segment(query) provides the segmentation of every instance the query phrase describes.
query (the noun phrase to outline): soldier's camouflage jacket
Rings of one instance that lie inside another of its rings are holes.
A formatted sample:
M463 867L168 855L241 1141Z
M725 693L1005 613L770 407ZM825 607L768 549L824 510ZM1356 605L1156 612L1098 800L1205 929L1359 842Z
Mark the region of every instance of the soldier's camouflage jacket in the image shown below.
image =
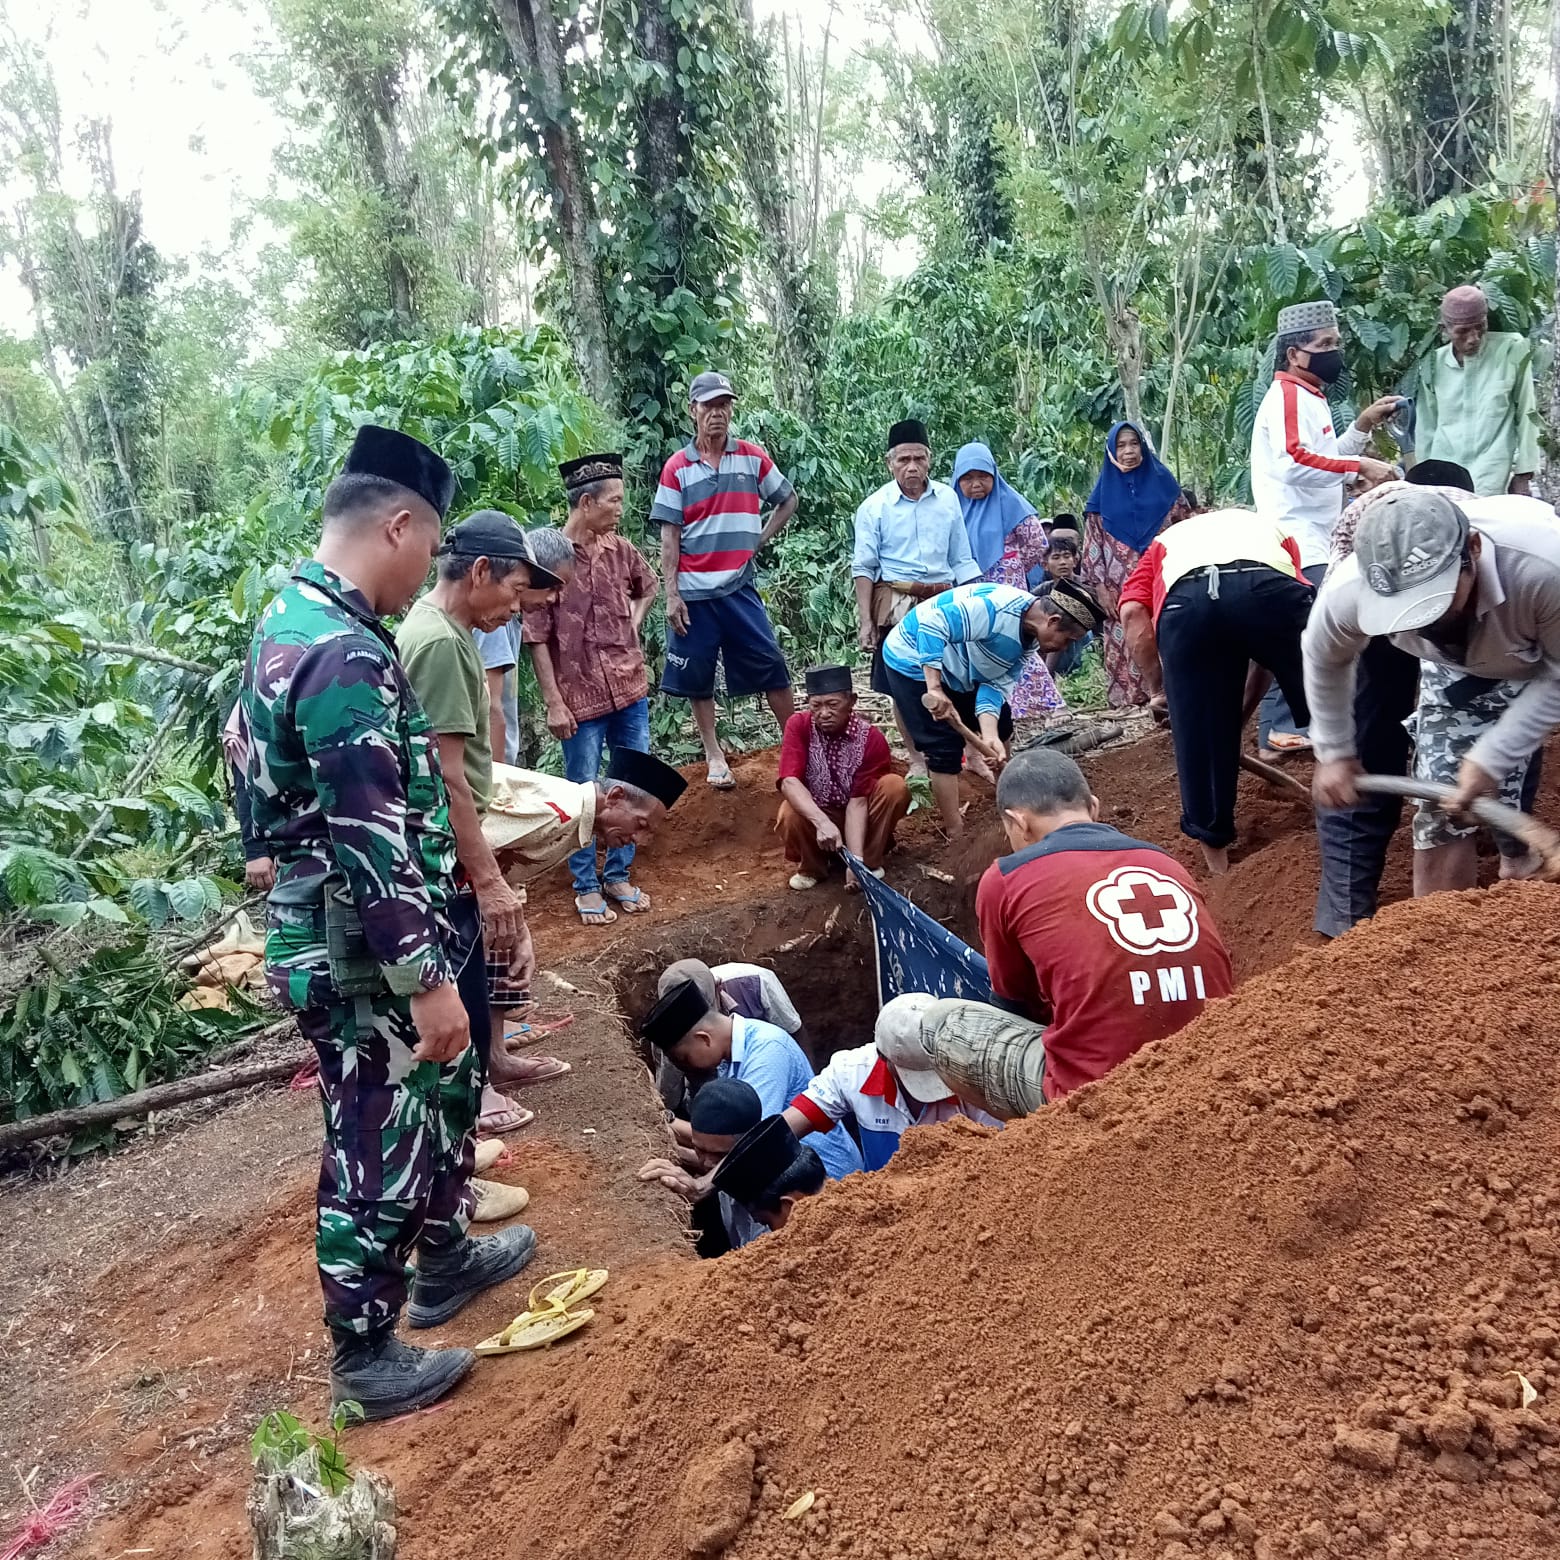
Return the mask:
M256 629L240 694L252 741L248 769L254 832L274 858L277 878L271 897L267 968L273 990L289 1007L302 1008L386 990L405 997L450 979L443 911L452 891L456 851L435 737L398 660L393 640L358 589L313 560L304 563L272 603Z

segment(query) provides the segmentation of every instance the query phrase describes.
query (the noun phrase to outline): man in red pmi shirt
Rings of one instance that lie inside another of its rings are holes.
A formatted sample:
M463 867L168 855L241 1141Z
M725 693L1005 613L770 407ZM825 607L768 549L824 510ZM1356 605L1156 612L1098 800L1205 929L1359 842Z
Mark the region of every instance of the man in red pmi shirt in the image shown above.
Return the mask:
M1100 1077L1148 1043L1173 1034L1200 1014L1208 998L1230 994L1233 984L1229 957L1201 895L1184 868L1159 848L1131 838L1097 820L1099 805L1076 762L1049 749L1031 749L1015 757L1002 773L996 798L1013 854L993 862L978 885L977 914L996 1004L1046 1026L1044 1095L1048 1102Z

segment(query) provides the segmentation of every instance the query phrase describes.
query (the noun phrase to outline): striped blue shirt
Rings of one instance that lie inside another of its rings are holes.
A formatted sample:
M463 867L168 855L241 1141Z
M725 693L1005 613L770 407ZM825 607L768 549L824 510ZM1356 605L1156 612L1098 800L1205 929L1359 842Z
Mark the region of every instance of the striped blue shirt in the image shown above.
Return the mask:
M937 666L947 687L956 692L977 691L976 712L998 714L1017 683L1026 654L1034 647L1024 639L1020 618L1036 599L1028 592L1003 584L980 583L954 588L912 608L883 642L885 664L905 677L925 681L925 667Z

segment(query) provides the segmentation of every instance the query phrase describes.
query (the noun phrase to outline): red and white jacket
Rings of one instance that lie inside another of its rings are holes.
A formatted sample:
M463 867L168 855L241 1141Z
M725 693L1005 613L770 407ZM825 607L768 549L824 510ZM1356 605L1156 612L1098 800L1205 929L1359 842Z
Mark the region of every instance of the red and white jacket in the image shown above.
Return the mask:
M1345 479L1359 471L1358 456L1367 448L1369 436L1349 426L1340 435L1335 433L1333 412L1322 390L1298 375L1280 370L1263 399L1253 429L1250 460L1253 500L1260 517L1279 523L1299 544L1303 568L1328 562L1330 536L1345 504Z

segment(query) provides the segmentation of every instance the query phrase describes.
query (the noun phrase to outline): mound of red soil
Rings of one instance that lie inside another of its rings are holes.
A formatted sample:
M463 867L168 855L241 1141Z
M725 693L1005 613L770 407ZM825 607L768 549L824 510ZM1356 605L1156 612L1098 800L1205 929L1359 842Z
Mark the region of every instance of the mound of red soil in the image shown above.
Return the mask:
M1184 1560L1191 1555L1523 1557L1560 1553L1560 1175L1554 1156L1560 1125L1560 888L1523 886L1399 905L1344 939L1255 979L1192 1026L1062 1104L997 1133L957 1126L913 1132L888 1170L847 1180L802 1205L789 1227L731 1259L664 1277L654 1328L616 1331L540 1400L516 1399L505 1439L523 1454L470 1513L424 1487L406 1536L462 1554L485 1533L525 1534L524 1552L559 1560L649 1560L721 1552L749 1560L947 1560L964 1556Z

